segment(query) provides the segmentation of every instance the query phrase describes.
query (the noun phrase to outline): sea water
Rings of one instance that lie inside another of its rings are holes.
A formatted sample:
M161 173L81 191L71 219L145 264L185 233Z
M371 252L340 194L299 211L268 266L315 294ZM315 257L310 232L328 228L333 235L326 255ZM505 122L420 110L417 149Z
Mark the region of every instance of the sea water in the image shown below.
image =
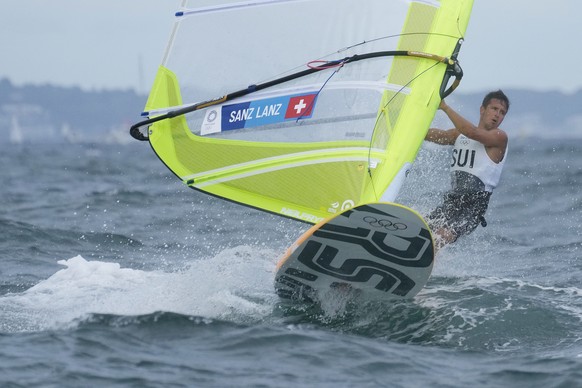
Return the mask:
M487 215L488 225L440 252L428 285L412 300L352 305L349 301L331 298L318 307L282 302L272 288L277 259L308 226L201 194L184 186L157 159L147 144L0 145L0 387L75 387L98 386L143 387L415 387L420 386L443 387L582 387L582 194L582 143L578 140L512 139L501 186L494 192ZM448 184L446 148L424 146L398 200L425 214L438 203Z

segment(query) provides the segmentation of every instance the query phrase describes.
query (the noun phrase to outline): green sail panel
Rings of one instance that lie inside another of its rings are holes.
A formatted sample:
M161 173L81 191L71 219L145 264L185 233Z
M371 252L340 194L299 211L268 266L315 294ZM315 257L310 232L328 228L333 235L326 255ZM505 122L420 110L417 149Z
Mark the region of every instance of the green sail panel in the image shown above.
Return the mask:
M472 0L411 1L389 0L369 0L359 3L348 0L267 0L250 2L185 1L176 15L176 23L145 108L145 116L155 117L183 107L197 106L192 112L156 122L148 128L149 142L160 159L186 184L195 189L263 210L313 223L360 204L380 200L394 201L406 173L414 160L439 104L441 87L448 65L437 59L452 57L466 29L472 6ZM431 55L402 55L417 52Z

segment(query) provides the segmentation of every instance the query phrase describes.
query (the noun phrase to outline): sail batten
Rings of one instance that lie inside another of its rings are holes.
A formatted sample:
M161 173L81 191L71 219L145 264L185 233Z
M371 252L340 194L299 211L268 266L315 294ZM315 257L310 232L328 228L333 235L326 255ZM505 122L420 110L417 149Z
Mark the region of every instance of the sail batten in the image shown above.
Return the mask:
M322 150L287 155L280 157L268 158L240 164L192 175L182 177L183 181L190 185L200 188L213 184L221 183L229 181L280 170L296 168L319 164L330 163L360 162L364 165L370 164L370 168L375 168L381 161L381 155L384 150L371 150L367 148L359 147L354 147L350 148L346 148Z
M224 1L219 5L210 0L194 1L185 0L177 14L176 25L143 114L148 117L148 140L161 160L190 187L243 204L307 222L316 222L348 207L371 201L395 199L402 181L413 162L444 93L448 93L446 80L455 73L457 49L467 25L473 0L367 0L356 5L350 0L278 0Z
M208 13L230 11L245 8L257 7L261 6L278 4L287 3L295 3L309 0L255 0L251 1L238 2L230 4L223 4L204 7L194 8L184 8L177 12L175 16L180 17Z

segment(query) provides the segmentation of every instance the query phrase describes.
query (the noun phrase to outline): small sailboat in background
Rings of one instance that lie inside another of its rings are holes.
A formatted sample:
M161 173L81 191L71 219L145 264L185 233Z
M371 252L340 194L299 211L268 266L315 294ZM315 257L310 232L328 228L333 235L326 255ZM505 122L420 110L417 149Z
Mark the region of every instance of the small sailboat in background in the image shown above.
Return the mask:
M9 137L9 142L12 144L22 144L24 140L22 129L19 122L18 117L14 114L13 113L11 120L10 132Z

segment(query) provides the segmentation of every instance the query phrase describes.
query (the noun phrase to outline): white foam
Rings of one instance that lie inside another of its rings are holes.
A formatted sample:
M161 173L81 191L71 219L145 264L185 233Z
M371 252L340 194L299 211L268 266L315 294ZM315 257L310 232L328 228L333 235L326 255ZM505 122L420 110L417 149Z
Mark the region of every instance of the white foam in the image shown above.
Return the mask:
M75 324L90 314L141 315L162 311L209 318L249 321L259 320L270 314L277 299L273 289L273 281L276 253L270 250L243 246L225 250L212 259L193 261L189 268L179 272L145 271L121 267L118 263L86 260L80 256L58 262L66 267L22 293L6 295L0 299L0 311L8 314L1 331L45 330L62 328Z

